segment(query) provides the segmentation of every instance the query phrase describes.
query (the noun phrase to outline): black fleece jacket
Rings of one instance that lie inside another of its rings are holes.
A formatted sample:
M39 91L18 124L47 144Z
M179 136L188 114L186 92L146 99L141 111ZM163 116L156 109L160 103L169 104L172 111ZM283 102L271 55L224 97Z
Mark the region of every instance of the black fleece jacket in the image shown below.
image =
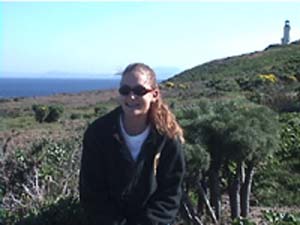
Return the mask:
M88 220L86 224L105 225L165 225L173 222L179 207L181 198L181 189L185 168L183 153L181 150L181 145L178 140L173 140L161 135L152 127L149 135L143 144L139 155L137 161L133 160L129 151L121 135L119 121L122 109L119 107L111 112L95 121L89 126L84 135L80 177L80 201Z

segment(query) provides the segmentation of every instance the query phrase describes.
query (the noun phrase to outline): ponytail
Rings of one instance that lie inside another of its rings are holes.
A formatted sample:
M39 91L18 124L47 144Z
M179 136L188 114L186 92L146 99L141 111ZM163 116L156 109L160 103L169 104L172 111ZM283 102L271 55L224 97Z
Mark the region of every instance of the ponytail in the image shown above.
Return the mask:
M169 109L169 108L166 103L164 103L160 96L157 101L153 103L152 103L150 111L150 121L160 133L167 135L170 138L174 139L178 138L181 143L184 143L183 131L179 124L178 124L174 115Z

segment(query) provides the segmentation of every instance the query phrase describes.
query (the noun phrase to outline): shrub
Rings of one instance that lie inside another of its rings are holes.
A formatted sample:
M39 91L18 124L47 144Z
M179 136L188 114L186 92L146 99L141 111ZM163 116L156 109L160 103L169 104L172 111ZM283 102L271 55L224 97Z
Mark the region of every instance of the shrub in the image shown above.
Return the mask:
M293 214L287 213L282 213L270 210L266 211L263 211L263 215L265 219L269 222L270 225L300 225L300 220L296 218Z
M217 91L223 91L225 92L236 91L240 90L240 87L237 81L233 79L224 79L214 78L210 80L206 83L206 87L210 88L214 88Z
M82 225L86 224L85 222L85 218L83 215L79 202L78 198L70 197L61 199L56 203L51 203L53 204L43 206L40 210L38 214L31 214L25 218L17 222L16 225L36 225L40 224L45 225Z
M72 113L70 116L71 121L72 120L79 119L83 116L81 114L77 113Z
M275 83L278 81L277 77L273 74L261 74L257 76L262 80L266 82Z
M268 159L257 171L255 178L255 184L253 188L255 197L259 202L260 205L273 206L288 206L299 205L300 199L299 193L300 181L300 141L300 113L282 113L280 116L281 129L280 127L280 147L273 156Z
M172 82L168 81L165 83L165 87L170 88L174 88L175 86L176 85Z
M40 123L45 122L54 122L58 121L61 116L62 115L64 110L63 106L59 105L50 105L50 106L39 104L35 104L32 107L33 112L34 110L36 122L37 121L40 122Z
M181 83L180 83L178 87L181 89L189 89L189 85Z
M35 103L32 107L33 112L34 110L36 122L37 121L41 123L45 120L48 114L49 109L48 108L46 105L36 104Z
M252 76L254 77L240 77L236 79L236 80L238 84L242 90L251 91L253 91L263 86L264 83L263 80L256 76Z
M300 111L300 107L299 100L297 94L289 93L281 91L280 91L273 90L268 93L264 95L264 97L261 102L261 104L263 104L276 111L280 113L287 112L298 112Z
M45 211L49 212L47 206L55 204L62 199L78 196L77 190L79 170L80 160L80 143L81 137L74 141L64 140L60 142L55 142L50 139L43 139L39 142L34 144L29 151L20 150L13 154L6 155L3 165L3 169L0 170L0 187L3 186L3 209L0 214L4 221L4 224L10 225L23 218L34 218ZM60 209L69 210L66 206ZM66 223L52 223L55 224L68 224ZM35 223L38 224L49 224L47 223ZM65 212L61 210L62 216Z
M248 91L244 94L246 98L247 100L248 98L248 100L257 104L262 104L265 97L265 94L257 91Z
M52 105L50 106L49 107L49 112L46 118L45 119L46 122L54 122L58 121L62 114L63 114L64 110L63 106L59 105Z
M239 91L240 88L237 82L233 79L224 79L224 80L217 84L216 86L216 90L221 91Z
M285 75L281 77L281 81L282 80L286 82L289 83L297 82L298 81L296 76L294 75Z

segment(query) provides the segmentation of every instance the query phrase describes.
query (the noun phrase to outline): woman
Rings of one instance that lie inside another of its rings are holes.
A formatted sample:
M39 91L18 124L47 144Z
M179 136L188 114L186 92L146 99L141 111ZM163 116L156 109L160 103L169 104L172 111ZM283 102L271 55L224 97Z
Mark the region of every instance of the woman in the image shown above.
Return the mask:
M154 71L147 65L140 63L128 65L122 74L119 91L119 100L120 106L92 123L85 132L83 143L83 149L80 176L80 200L88 220L87 224L108 225L164 225L171 224L174 220L180 204L181 194L181 186L185 169L183 154L181 150L181 144L184 140L182 131L175 118L161 98Z

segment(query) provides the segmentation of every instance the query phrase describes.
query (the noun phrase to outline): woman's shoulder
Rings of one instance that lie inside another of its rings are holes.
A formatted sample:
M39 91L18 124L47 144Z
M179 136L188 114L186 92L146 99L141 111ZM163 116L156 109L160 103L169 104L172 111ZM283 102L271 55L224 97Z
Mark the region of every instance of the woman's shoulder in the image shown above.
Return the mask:
M172 138L165 135L163 136L165 140L164 151L165 154L180 154L182 151L182 144L180 140L178 139L180 138Z
M121 112L121 108L119 107L116 108L104 115L100 117L95 120L87 127L86 132L87 133L93 133L97 132L98 134L101 133L106 133L110 130L113 129L116 124L117 124L119 116Z

